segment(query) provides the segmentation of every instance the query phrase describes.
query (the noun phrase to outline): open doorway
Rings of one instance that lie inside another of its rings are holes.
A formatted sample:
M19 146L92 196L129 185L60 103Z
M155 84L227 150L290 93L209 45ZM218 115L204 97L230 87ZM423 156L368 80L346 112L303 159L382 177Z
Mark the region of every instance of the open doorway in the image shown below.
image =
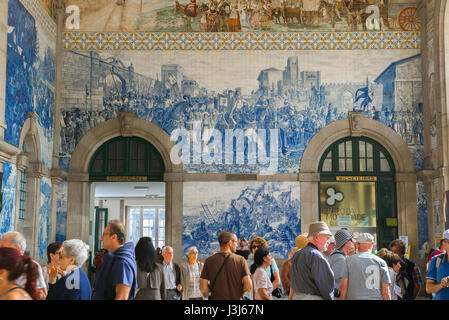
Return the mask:
M127 242L131 241L136 245L139 239L144 236L151 237L153 241L154 246L162 248L165 244L165 182L96 182L92 184L92 189L95 193L94 199L94 219L92 229L93 241L92 245L96 254L102 249L101 237L108 221L114 220L118 220L125 224L127 232Z

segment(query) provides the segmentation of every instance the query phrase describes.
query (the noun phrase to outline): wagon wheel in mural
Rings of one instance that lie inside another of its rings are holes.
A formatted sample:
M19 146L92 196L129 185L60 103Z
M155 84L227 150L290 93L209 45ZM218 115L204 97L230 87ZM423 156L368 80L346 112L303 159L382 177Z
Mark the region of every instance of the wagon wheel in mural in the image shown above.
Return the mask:
M399 18L397 17L389 17L388 19L389 25L390 30L399 30L401 29L399 25Z
M420 20L418 16L417 8L413 7L409 7L402 10L398 17L398 20L400 28L404 31L419 31L421 27L420 24Z

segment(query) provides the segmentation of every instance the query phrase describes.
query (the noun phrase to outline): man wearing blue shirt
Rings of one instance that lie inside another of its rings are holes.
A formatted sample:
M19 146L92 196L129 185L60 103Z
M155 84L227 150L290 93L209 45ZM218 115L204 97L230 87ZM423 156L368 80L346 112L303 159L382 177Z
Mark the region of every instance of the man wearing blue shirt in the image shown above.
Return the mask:
M98 271L96 276L92 300L131 300L135 297L137 286L137 278L136 280L137 268L135 257L134 244L131 242L125 244L126 234L126 230L123 224L117 220L112 220L107 225L101 238L103 242L103 248L109 251L104 256L103 262Z
M442 244L442 248L446 250L446 252L432 258L429 267L426 280L426 292L429 294L436 293L435 300L449 300L449 265L448 260L449 238L449 228L443 234Z

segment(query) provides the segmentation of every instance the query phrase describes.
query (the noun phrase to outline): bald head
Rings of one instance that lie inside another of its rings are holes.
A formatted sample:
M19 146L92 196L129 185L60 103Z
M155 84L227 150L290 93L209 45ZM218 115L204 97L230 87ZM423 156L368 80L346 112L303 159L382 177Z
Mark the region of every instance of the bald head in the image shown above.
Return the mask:
M26 249L26 240L22 234L18 232L8 232L4 234L3 235L0 241L0 247L14 248L16 249L23 254L25 254L24 253Z

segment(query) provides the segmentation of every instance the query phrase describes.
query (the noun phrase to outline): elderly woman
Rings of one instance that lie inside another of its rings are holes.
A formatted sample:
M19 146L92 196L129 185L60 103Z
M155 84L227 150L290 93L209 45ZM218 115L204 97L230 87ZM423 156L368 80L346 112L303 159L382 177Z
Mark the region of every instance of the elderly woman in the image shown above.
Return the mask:
M91 296L91 286L87 276L81 268L88 258L88 254L89 246L79 239L72 239L63 242L63 249L60 254L59 263L60 270L56 266L52 266L48 269L49 279L49 292L46 300L90 300ZM57 274L62 271L64 275L57 281Z
M204 264L198 260L198 249L195 247L191 247L186 250L186 256L188 260L182 262L180 266L181 272L181 284L183 288L182 299L185 300L203 300L203 296L200 291L199 287L200 277Z

